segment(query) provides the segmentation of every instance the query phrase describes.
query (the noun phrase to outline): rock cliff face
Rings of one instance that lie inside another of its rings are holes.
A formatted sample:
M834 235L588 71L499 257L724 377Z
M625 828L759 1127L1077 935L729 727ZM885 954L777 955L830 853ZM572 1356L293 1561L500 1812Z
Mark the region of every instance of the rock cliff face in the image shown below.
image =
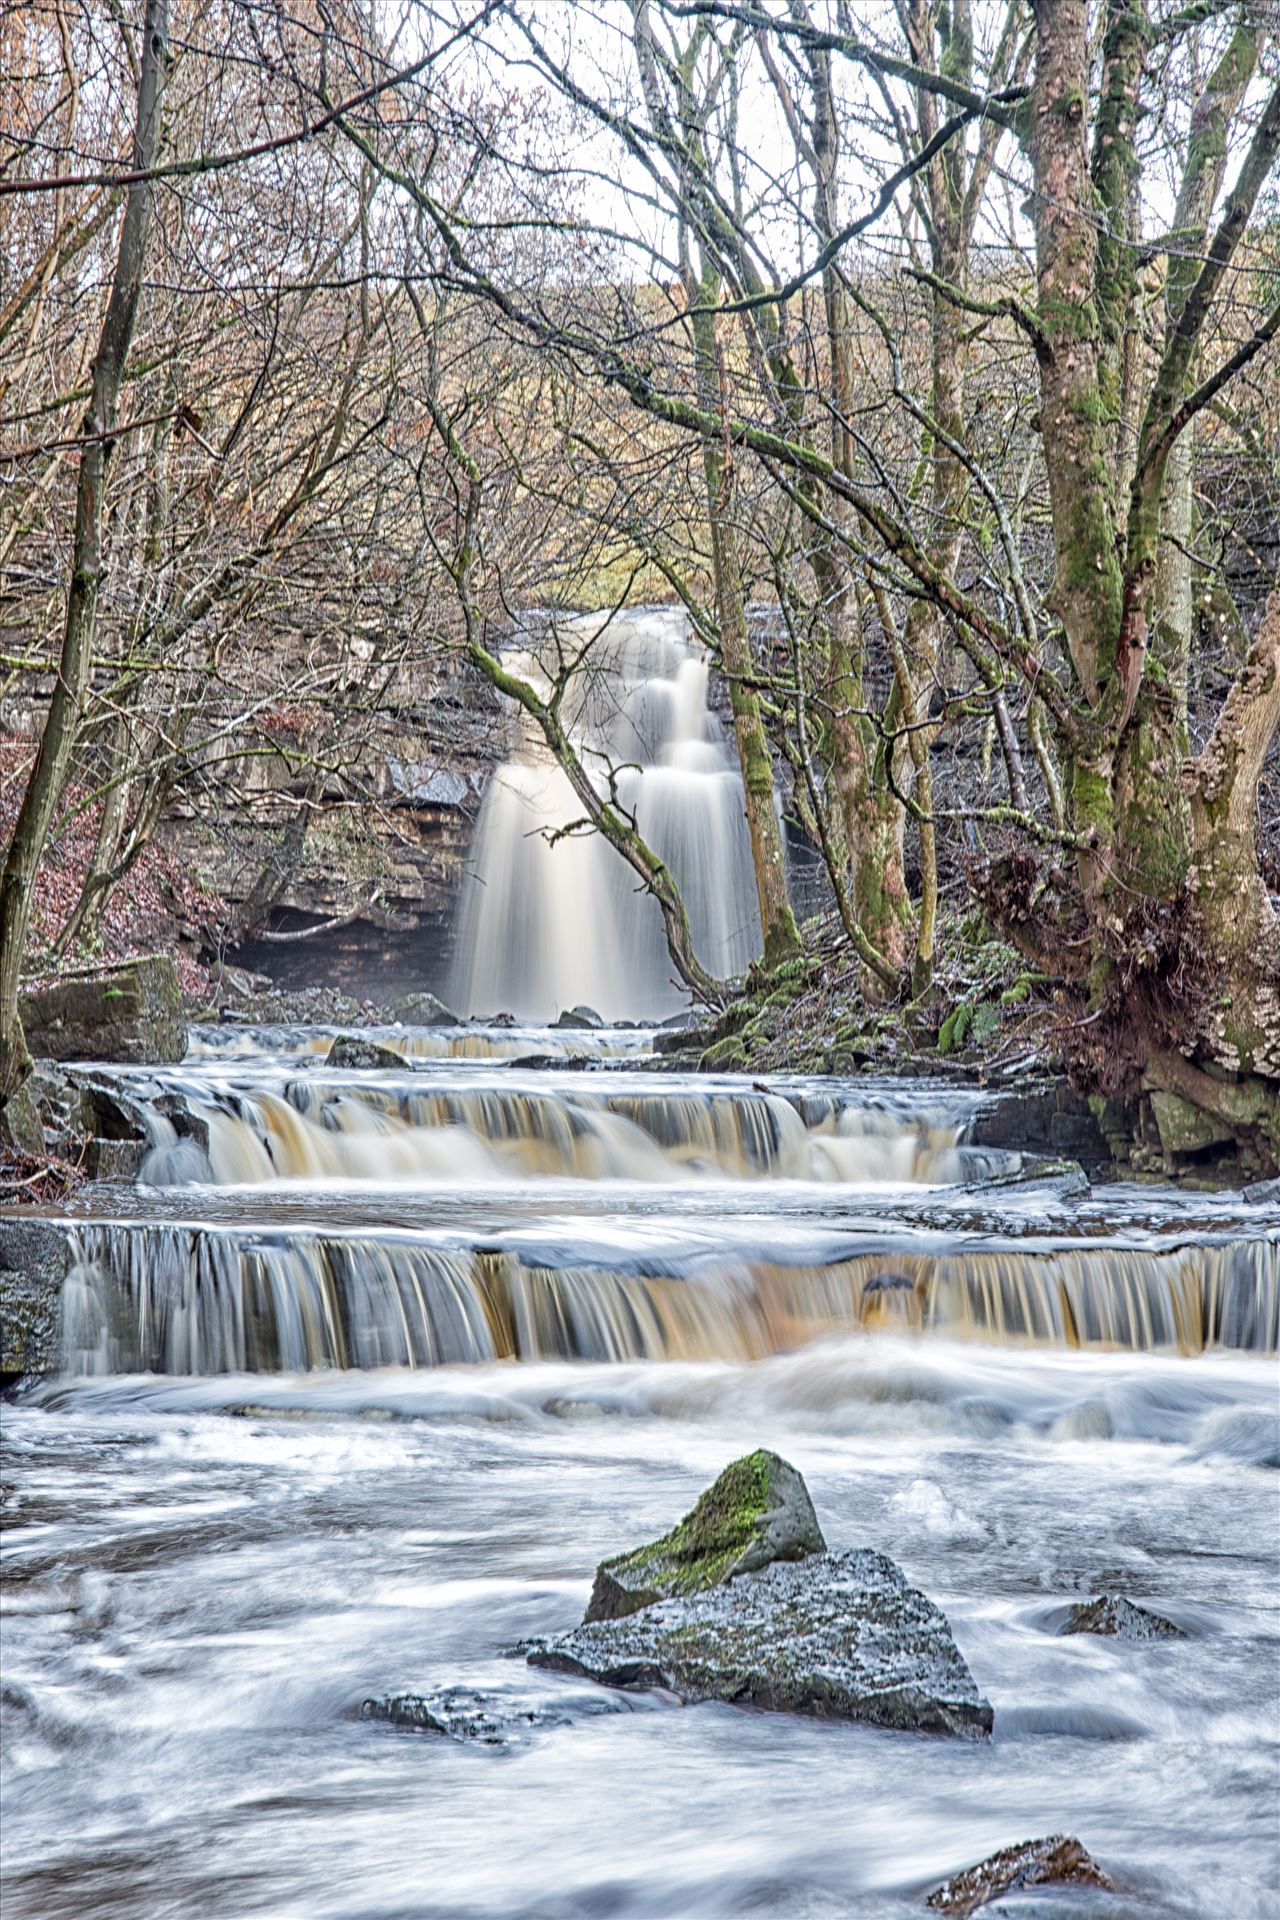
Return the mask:
M210 811L178 806L159 829L167 848L184 867L199 874L223 917L223 927L183 929L194 942L219 947L224 957L249 971L267 973L289 990L321 984L359 995L376 979L379 995L446 984L451 959L454 904L487 780L506 754L507 724L489 690L462 677L420 706L409 705L393 720L381 718L316 793L302 775L290 776L288 760L266 757L231 766L212 790ZM264 881L272 903L261 928L242 936L244 910ZM300 811L308 814L305 835L295 832Z

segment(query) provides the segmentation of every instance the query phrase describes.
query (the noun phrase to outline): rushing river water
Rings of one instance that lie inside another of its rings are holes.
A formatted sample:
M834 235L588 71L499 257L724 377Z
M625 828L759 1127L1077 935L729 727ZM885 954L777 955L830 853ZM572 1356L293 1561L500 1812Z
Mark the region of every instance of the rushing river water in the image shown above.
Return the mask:
M1018 1181L1016 1160L965 1147L973 1098L935 1089L663 1079L634 1070L644 1035L587 1035L592 1068L519 1066L566 1037L395 1035L403 1070L339 1075L321 1064L327 1035L205 1035L181 1070L115 1075L138 1098L210 1123L207 1152L156 1113L149 1182L81 1211L62 1375L5 1410L4 1920L445 1920L921 1915L928 1886L1000 1845L1053 1830L1078 1834L1121 1890L1008 1905L1011 1914L1273 1918L1279 1909L1280 1663L1276 1329L1280 1215L1234 1199ZM515 1644L578 1619L597 1559L670 1526L728 1459L772 1445L804 1472L830 1544L881 1548L943 1609L996 1718L993 1741L976 1745L613 1692L526 1667ZM1068 1602L1107 1589L1151 1604L1186 1630L1185 1639L1136 1644L1055 1633ZM480 1729L480 1739L442 1739L360 1720L365 1697L408 1690L446 1697Z

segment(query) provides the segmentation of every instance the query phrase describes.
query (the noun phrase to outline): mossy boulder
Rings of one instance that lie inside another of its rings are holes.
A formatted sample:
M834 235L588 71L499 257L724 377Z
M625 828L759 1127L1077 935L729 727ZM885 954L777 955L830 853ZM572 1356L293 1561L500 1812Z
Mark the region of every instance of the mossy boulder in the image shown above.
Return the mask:
M51 984L21 993L18 1007L31 1054L56 1061L91 1060L137 1065L172 1063L183 1059L187 1049L187 1026L176 966L167 954L129 960L110 968L67 974Z
M780 1560L793 1561L824 1551L826 1545L803 1479L796 1470L772 1451L759 1450L729 1465L684 1519L663 1538L600 1563L583 1624L623 1618L666 1598L690 1596Z

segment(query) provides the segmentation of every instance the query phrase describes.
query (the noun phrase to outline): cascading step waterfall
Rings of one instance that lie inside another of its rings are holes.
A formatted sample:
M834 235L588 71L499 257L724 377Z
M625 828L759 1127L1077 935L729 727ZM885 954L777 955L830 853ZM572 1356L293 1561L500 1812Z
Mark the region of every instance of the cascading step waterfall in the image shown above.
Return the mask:
M338 1072L325 1068L303 1033L253 1061L211 1048L176 1070L116 1072L155 1139L135 1193L146 1214L75 1226L73 1271L64 1291L64 1363L71 1373L215 1373L434 1366L511 1359L751 1361L846 1331L882 1331L1053 1347L1201 1353L1219 1347L1274 1352L1280 1315L1280 1225L1244 1236L1229 1213L1184 1230L1164 1200L1153 1218L1139 1195L1081 1198L1070 1182L1044 1185L1026 1155L965 1144L980 1094L903 1086L646 1076L620 1060L602 1070L551 1075L458 1054L405 1055L404 1069Z
M882 1329L1048 1346L1201 1352L1217 1347L1275 1352L1280 1321L1280 1244L1250 1241L1158 1251L1118 1247L924 1252L907 1244L835 1258L728 1257L699 1250L648 1259L577 1251L551 1265L527 1249L446 1244L407 1234L329 1234L115 1223L78 1228L64 1314L64 1365L69 1372L189 1374L476 1363L497 1359L750 1360L848 1329Z

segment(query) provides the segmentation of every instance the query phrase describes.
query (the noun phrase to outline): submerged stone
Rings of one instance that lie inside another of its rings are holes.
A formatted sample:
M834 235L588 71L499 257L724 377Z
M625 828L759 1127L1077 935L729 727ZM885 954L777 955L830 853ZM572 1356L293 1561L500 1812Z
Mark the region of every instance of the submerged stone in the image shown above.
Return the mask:
M334 1040L325 1061L327 1067L347 1069L402 1069L405 1064L404 1059L393 1050L363 1036L354 1034L340 1034Z
M462 1686L448 1686L425 1693L406 1692L363 1699L355 1717L409 1731L498 1749L520 1744L533 1733L569 1724L582 1712L590 1716L618 1712L619 1703L600 1696L573 1701L571 1713L558 1703L551 1707L528 1703L503 1692L485 1692Z
M361 1719L383 1722L395 1727L494 1746L504 1744L506 1723L493 1712L483 1696L455 1687L429 1697L411 1693L364 1699L359 1710ZM530 1712L519 1716L523 1725L533 1725L536 1717Z
M956 1875L927 1895L927 1907L961 1920L1009 1892L1047 1885L1090 1885L1109 1890L1113 1883L1077 1839L1061 1835L1028 1841L1000 1850L982 1862Z
M595 1619L559 1638L537 1642L526 1654L531 1665L594 1679L610 1687L664 1688L690 1703L712 1701L914 1731L978 1738L991 1733L993 1718L940 1612L883 1554L860 1550L809 1554L799 1562L778 1561L683 1598L665 1599L623 1619Z
M825 1550L825 1543L802 1476L774 1452L759 1450L730 1464L679 1524L661 1539L600 1563L583 1624L619 1619L667 1598L691 1595L779 1560L793 1561Z
M1059 1635L1090 1634L1132 1641L1185 1637L1183 1630L1167 1619L1119 1595L1104 1594L1072 1606L1063 1625L1058 1629Z

